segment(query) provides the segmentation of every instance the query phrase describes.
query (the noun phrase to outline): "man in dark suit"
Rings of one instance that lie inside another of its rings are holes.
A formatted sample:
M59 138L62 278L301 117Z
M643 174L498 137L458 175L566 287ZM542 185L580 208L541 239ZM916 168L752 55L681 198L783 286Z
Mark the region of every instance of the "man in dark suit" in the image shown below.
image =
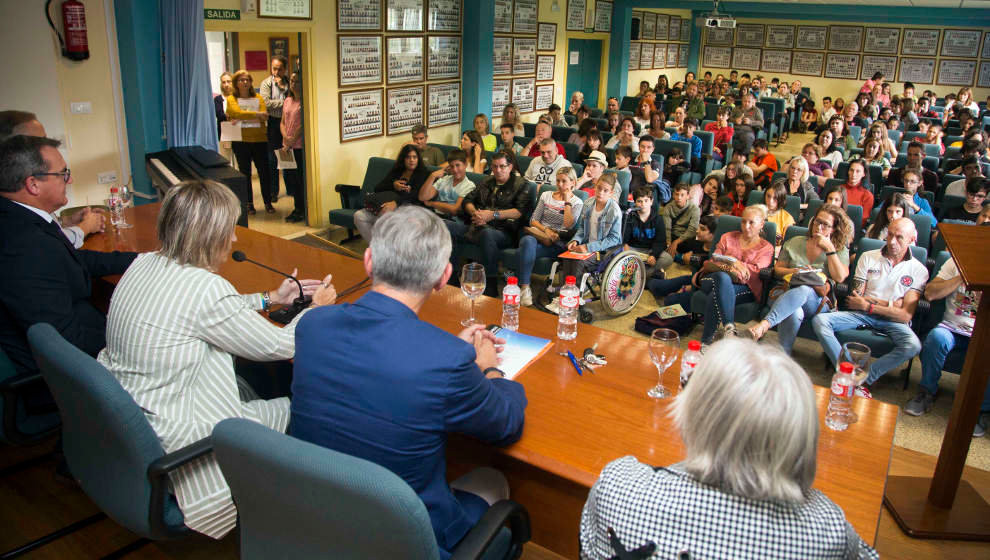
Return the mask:
M354 303L311 309L297 324L290 426L294 437L381 464L404 479L421 497L429 513L439 548L445 558L495 501L509 497L506 479L494 469L482 468L447 484L445 449L449 432L466 434L495 445L508 445L521 437L527 400L522 385L504 378L498 369L494 336L479 325L466 329L456 336L419 319L418 313L433 291L442 290L452 272L449 257L452 243L442 220L425 208L405 205L376 221L371 243L364 255L364 266L373 283L370 291Z
M58 150L59 141L41 137L14 136L0 143L0 238L3 242L0 252L0 267L4 272L0 279L0 345L14 364L19 373L34 372L37 368L25 337L26 329L34 323L49 322L69 341L94 357L105 345L105 316L90 303L92 277L123 273L135 257L135 253L105 253L75 249L52 218L51 213L67 204L66 186L73 181L65 162Z

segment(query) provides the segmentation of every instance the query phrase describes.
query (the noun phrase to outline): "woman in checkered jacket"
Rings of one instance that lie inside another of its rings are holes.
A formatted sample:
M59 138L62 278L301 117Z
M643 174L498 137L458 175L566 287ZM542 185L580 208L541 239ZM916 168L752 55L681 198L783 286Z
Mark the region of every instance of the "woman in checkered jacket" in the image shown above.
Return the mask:
M815 476L819 418L812 383L800 366L778 348L730 337L711 346L688 383L673 405L672 415L687 449L687 459L670 467L653 467L628 456L608 463L590 493L581 518L581 557L585 559L626 558L764 559L769 558L821 559L878 558L877 552L860 539L839 507L812 486Z

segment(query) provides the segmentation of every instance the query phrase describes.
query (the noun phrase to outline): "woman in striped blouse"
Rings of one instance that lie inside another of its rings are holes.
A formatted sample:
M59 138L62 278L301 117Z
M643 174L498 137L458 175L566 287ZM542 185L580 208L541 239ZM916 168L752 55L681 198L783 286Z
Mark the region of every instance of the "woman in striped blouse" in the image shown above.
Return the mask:
M284 432L289 418L289 399L240 401L233 356L260 362L286 360L294 356L294 328L302 313L287 326L279 329L257 312L272 303L290 304L298 293L294 281L287 279L276 289L260 294L239 294L232 285L216 273L230 251L240 207L237 197L223 185L208 180L179 184L166 194L157 223L160 251L139 255L115 288L107 320L107 346L97 357L143 409L166 454L210 435L215 424L228 417L248 418ZM208 456L187 465L171 475L173 489L187 527L214 538L221 538L235 526L237 516L230 492L214 457ZM331 304L337 296L328 276L323 280L300 280L305 293L313 297L314 306Z

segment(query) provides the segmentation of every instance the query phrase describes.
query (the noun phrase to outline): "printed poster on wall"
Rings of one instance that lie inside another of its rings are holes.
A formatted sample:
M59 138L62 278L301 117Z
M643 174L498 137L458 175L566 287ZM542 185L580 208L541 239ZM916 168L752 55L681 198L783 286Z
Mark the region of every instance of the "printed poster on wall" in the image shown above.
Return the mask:
M337 31L378 31L382 29L381 10L381 0L337 0Z
M653 63L652 68L657 69L664 69L666 62L666 55L667 45L662 43L655 45Z
M683 44L678 46L678 67L686 68L688 64L689 49L689 45Z
M886 28L868 27L866 31L864 51L869 53L896 54L901 31L899 28ZM894 74L885 74L885 76L891 76Z
M494 32L499 33L511 33L512 29L513 15L512 10L513 4L512 0L495 0L494 11Z
M584 31L586 7L587 7L586 0L567 0L567 11L566 30L571 31Z
M429 0L428 5L428 31L451 32L461 32L461 0Z
M381 109L383 105L383 89L373 89L360 91L340 92L341 128L341 141L348 141L368 137L381 136L383 132L383 125Z
M610 32L611 28L613 7L613 2L609 1L604 1L598 0L596 2L594 32Z
M493 48L493 75L507 75L512 73L512 38L508 37L495 37Z
M428 128L456 123L460 120L459 112L460 106L460 84L456 82L440 84L431 84L427 85L429 106L428 111Z
M656 40L661 41L665 41L669 39L669 34L670 16L663 14L657 14L657 19L655 35Z
M691 20L687 18L683 18L681 21L681 28L680 35L681 41L690 41L691 33Z
M732 68L743 70L759 70L761 62L761 49L755 48L735 47L732 52Z
M990 59L990 30L984 34L984 36L981 51L981 58Z
M860 55L856 54L832 53L828 53L826 58L825 73L825 77L830 78L853 79L857 79L860 59Z
M829 51L847 51L858 52L862 51L864 27L844 26L838 26L834 25L830 27L828 47ZM828 76L828 63L826 63L826 76ZM851 79L856 79L854 75Z
M510 80L493 80L492 105L492 114L501 114L506 106L510 101L510 90L511 84Z
M947 85L970 86L973 84L976 67L976 61L972 60L955 60L943 59L939 61L938 75L936 83L939 85Z
M640 60L641 51L643 43L630 43L628 66L628 70L639 70Z
M978 77L977 82L977 87L986 88L990 88L990 61L982 61L980 64Z
M412 87L392 88L387 91L388 107L387 134L391 135L411 130L415 126L423 122L424 98L424 89L422 85Z
M799 25L797 29L796 42L796 48L810 50L823 50L826 48L827 26L811 26Z
M515 0L514 9L514 15L513 32L519 34L536 34L538 29L538 0Z
M640 31L640 38L644 40L652 40L656 39L656 35L657 13L647 12L642 15Z
M460 36L429 36L428 41L427 79L432 80L436 79L457 78L460 74L460 50L461 40Z
M423 37L389 37L387 41L388 63L388 83L423 81Z
M553 102L554 84L545 84L543 85L537 85L536 89L534 110L539 111L543 111L549 109L549 107Z
M668 34L667 39L671 41L677 41L681 40L680 33L681 29L680 24L681 18L678 16L670 16L669 19Z
M341 86L382 82L382 36L339 36L338 54L339 58L339 81Z
M790 71L792 50L780 50L764 49L762 55L761 70L767 72L773 72L786 73Z
M674 68L678 67L678 58L679 48L678 44L667 44L666 64L667 68ZM674 80L670 80L673 82Z
M823 72L824 60L824 53L818 52L794 51L792 57L791 74L810 76L821 76Z
M737 25L735 36L737 46L758 47L763 47L765 36L765 29L763 24L742 23Z
M653 57L655 44L651 43L642 43L640 59L640 69L648 69L652 68Z
M512 103L516 104L520 113L528 113L534 111L535 79L531 77L529 78L518 78L512 80Z
M901 54L908 55L935 56L937 52L939 36L939 29L920 29L904 28L904 37L901 47Z
M423 0L387 0L387 31L414 32L418 32L423 31Z
M702 66L713 68L731 68L732 47L718 47L705 45L703 53L703 59Z
M513 39L513 53L512 72L514 75L525 74L534 74L536 70L536 50L537 52L536 38L520 38L518 37Z
M915 58L901 57L899 66L898 81L903 82L909 81L915 83L930 84L934 82L935 62L935 58Z
M718 46L731 46L734 35L734 30L726 28L716 28L706 27L705 31L706 35L706 44Z
M941 56L962 57L976 58L980 45L981 32L977 30L964 30L946 29L944 33L941 52Z
M556 55L538 55L536 77L537 81L550 81L554 79L555 65Z
M860 79L863 80L871 79L875 72L880 72L884 75L886 79L893 81L893 77L895 76L897 67L897 56L892 56L863 55L863 58Z
M777 49L792 49L794 45L795 35L795 27L792 25L767 25L766 42L764 46Z
M556 49L557 24L553 23L546 23L540 22L538 28L538 50L543 51L555 51Z

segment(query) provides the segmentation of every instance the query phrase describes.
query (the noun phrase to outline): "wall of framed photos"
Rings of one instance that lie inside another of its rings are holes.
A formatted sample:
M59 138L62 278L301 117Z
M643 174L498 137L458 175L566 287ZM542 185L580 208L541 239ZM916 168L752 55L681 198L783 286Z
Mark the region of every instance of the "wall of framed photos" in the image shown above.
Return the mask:
M693 26L691 10L674 10L634 9L632 13L633 29L639 29L638 38L630 41L627 88L623 95L637 95L641 81L647 81L653 86L657 83L659 75L666 74L671 85L682 80L688 69L688 57Z

